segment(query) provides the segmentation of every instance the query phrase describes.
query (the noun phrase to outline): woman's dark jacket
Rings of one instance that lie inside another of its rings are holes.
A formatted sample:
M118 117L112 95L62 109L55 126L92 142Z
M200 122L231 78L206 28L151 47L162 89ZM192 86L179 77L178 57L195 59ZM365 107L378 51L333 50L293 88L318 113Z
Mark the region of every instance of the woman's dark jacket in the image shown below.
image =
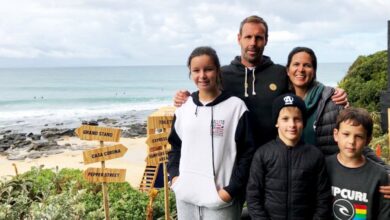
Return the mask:
M339 152L339 149L336 142L334 141L333 132L334 128L336 128L336 123L337 117L339 113L344 107L340 105L336 105L331 99L331 97L334 93L334 89L331 87L325 86L320 99L318 103L316 119L314 123L314 129L316 133L316 146L322 151L325 156L333 155ZM363 153L367 158L380 165L382 165L390 174L390 166L388 165L375 154L368 146L364 148Z
M334 140L333 135L333 131L336 126L336 121L339 111L343 109L343 106L335 104L331 99L331 97L334 93L334 89L330 87L325 86L320 99L318 103L317 109L317 113L315 121L313 126L317 137L316 140L316 145L326 156L334 154L338 152L338 148L337 144Z

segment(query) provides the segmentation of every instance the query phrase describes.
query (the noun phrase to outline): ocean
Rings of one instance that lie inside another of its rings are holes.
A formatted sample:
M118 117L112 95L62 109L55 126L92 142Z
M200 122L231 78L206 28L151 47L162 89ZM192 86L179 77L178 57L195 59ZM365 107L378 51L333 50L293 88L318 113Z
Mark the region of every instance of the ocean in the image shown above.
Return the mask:
M26 68L0 69L0 131L9 130L26 131L53 125L72 126L79 123L83 120L94 120L105 117L118 117L124 114L132 114L141 121L146 120L146 115L156 109L173 103L173 97L177 90L186 89L193 92L196 88L188 76L188 69L184 66L130 66L126 67L95 67L43 68ZM336 86L346 73L351 63L318 63L317 77L320 82L330 86Z

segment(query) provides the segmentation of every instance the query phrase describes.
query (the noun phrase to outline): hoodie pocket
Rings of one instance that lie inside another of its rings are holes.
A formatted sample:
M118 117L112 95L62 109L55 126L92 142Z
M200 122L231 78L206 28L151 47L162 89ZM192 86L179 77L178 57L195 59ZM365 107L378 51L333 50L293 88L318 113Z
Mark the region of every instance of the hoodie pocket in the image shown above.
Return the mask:
M199 206L202 206L210 208L220 208L225 207L231 205L231 202L227 203L222 200L219 196L216 187L213 176L208 176L194 172L185 171L180 173L180 175L175 182L170 188L174 191L177 199Z

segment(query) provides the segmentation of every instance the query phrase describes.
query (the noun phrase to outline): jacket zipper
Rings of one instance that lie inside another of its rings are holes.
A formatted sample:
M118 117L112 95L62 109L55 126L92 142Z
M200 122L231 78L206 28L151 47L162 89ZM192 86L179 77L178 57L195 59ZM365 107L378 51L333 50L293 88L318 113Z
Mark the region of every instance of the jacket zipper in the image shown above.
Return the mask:
M292 219L291 214L291 206L290 208L291 202L291 185L292 177L291 179L292 174L291 170L292 166L291 159L291 149L293 148L288 148L287 155L287 187L288 185L287 192L287 219Z

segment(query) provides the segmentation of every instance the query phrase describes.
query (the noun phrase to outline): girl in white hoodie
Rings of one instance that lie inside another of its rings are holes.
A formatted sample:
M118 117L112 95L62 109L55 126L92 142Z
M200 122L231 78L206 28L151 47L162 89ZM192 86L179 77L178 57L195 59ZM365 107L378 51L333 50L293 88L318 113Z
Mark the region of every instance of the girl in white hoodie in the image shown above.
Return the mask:
M178 219L240 219L241 207L243 202L250 164L255 148L250 126L248 111L243 101L222 91L219 59L214 49L207 47L197 47L191 54L187 62L190 72L190 77L199 90L193 93L187 102L176 110L174 121L169 139L172 149L169 155L168 171L176 197Z

